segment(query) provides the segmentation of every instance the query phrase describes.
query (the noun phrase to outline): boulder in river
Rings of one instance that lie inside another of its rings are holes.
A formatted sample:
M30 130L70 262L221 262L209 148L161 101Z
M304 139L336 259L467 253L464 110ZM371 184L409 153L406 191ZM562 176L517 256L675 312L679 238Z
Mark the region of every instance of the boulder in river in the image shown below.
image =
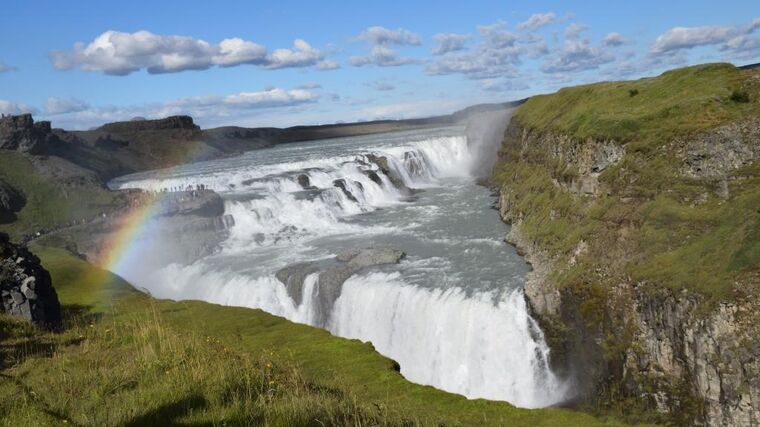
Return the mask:
M318 325L325 325L329 319L329 314L334 303L340 295L344 282L353 275L367 268L398 263L406 254L402 251L391 248L357 248L342 252L332 259L297 264L283 268L276 273L276 278L286 285L287 292L297 305L302 304L305 297L310 297L303 294L305 280L310 274L318 273L318 281L315 293L315 319L311 319Z

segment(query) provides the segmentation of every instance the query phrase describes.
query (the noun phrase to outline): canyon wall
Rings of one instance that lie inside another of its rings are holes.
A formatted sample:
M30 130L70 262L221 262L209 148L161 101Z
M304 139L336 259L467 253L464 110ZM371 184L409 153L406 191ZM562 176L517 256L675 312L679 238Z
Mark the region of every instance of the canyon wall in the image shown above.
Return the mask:
M532 130L513 118L506 132L494 181L499 191L499 209L502 219L512 225L507 240L516 245L534 267L525 290L526 300L548 336L554 369L575 381L581 403L592 404L601 410L614 406L625 413L649 413L648 419L685 425L752 426L760 424L760 336L757 325L758 301L748 289L757 282L757 276L740 277L727 295L711 295L696 288L676 287L633 275L628 260L637 260L636 252L641 250L639 233L648 217L635 208L647 202L624 183L640 181L626 157L626 145L613 140L579 139L557 132ZM753 165L758 158L760 120L753 119L670 141L661 147L677 174L695 188L702 188L692 200L684 195L683 205L695 208L713 198L732 204L733 192L753 191L750 178L736 172ZM598 215L599 206L633 206L615 215ZM565 221L568 227L558 228Z

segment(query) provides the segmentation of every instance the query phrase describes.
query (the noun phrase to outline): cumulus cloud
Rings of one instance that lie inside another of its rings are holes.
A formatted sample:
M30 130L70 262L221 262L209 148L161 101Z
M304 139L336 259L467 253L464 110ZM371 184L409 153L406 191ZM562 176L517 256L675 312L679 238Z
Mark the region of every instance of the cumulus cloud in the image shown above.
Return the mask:
M541 70L547 73L570 72L575 72L598 68L601 65L614 61L614 56L602 48L591 46L589 40L583 40L567 39L562 49L551 55L541 67Z
M323 60L319 62L318 62L316 66L317 69L322 71L338 69L340 68L340 66L337 62L330 60Z
M17 69L16 67L9 65L6 64L2 62L0 62L0 73L8 72L12 71L16 71Z
M517 27L518 30L534 30L552 23L555 22L556 18L557 18L556 14L552 12L540 14L534 14L527 20L518 24Z
M324 59L324 54L319 50L314 48L308 43L301 39L294 40L293 49L276 49L267 59L266 68L273 69L295 67L305 67L317 64Z
M399 28L394 30L385 28L380 26L371 26L357 36L357 39L366 41L372 45L421 45L421 37L417 34L403 28Z
M735 37L729 40L720 47L720 50L726 52L732 52L739 59L755 59L760 56L760 36L742 35L741 36Z
M620 33L614 32L606 34L602 40L602 44L605 46L612 47L619 46L625 44L626 40Z
M430 75L461 74L473 79L483 79L514 75L516 71L516 67L520 62L520 56L526 52L525 46L518 44L520 38L514 33L507 31L504 23L499 22L491 25L482 25L478 27L480 41L468 51L443 55L438 60L428 64L425 71Z
M571 40L575 40L579 39L582 32L588 29L588 27L580 24L573 23L567 27L565 31L565 38Z
M349 63L355 66L375 65L385 67L397 66L418 63L421 61L408 57L402 57L397 51L390 47L393 45L407 45L416 46L421 44L421 37L415 33L401 28L393 30L378 26L374 26L368 28L356 37L356 39L366 41L370 47L370 51L368 55L362 56L353 56L349 58Z
M450 52L459 51L465 48L465 44L470 37L470 35L453 33L441 33L433 35L433 38L438 44L433 48L432 53L436 55L441 55Z
M654 54L660 54L702 46L713 45L725 43L726 49L731 49L727 42L729 42L750 34L760 27L760 18L756 18L750 24L743 26L713 26L691 27L676 27L670 29L656 38L650 50ZM735 41L734 45L740 45L740 42Z
M39 111L35 108L22 103L19 103L0 99L0 114L7 114L16 115L26 113L30 113L35 114Z
M65 107L77 104L73 100L66 100L73 102L48 101L44 112L54 117L57 125L71 128L86 129L106 122L128 120L133 117L159 118L173 115L184 114L191 115L200 124L215 123L229 123L249 116L255 112L261 112L290 107L297 107L318 101L319 96L310 90L296 89L269 88L259 92L243 92L224 96L216 95L188 97L171 100L165 102L139 105L116 106L112 105L82 108L69 108L67 112ZM2 100L0 102L0 111L3 107Z
M208 69L213 66L230 67L248 64L271 69L294 67L318 66L325 61L325 54L301 39L294 40L293 49L277 49L269 55L265 47L254 42L236 38L227 38L216 44L186 36L166 35L159 35L146 31L131 33L112 31L106 31L87 44L77 42L71 51L51 51L50 57L54 67L60 70L66 70L78 67L85 71L100 72L111 75L126 75L144 68L152 74Z
M44 111L46 114L53 115L63 114L82 111L86 110L90 108L89 104L81 100L74 98L65 99L61 98L49 97L45 105Z
M348 59L350 63L355 66L375 65L383 67L388 67L419 63L420 61L414 58L408 57L403 57L395 50L382 45L375 45L371 50L369 54L365 56L354 56Z

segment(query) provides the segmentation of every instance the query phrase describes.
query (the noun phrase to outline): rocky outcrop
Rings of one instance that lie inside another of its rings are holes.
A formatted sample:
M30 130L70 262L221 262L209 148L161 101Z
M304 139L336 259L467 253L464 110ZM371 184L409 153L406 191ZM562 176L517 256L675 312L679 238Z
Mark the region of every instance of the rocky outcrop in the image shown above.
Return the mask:
M15 150L32 154L40 153L46 145L55 144L58 140L57 136L52 133L50 121L43 121L35 122L30 114L23 114L15 116L3 116L0 120L0 149Z
M748 165L755 160L760 159L760 146L757 142L760 138L760 119L754 118L749 120L737 123L732 123L690 138L681 139L675 142L682 164L681 171L684 175L695 178L708 179L724 179L728 173L743 166Z
M276 276L285 286L296 305L301 305L304 297L303 293L305 280L309 275L318 273L317 289L315 293L316 303L316 323L322 326L326 325L332 306L340 295L343 284L349 277L367 268L397 263L406 255L402 251L390 248L363 248L361 249L353 249L342 252L332 259L302 263L286 267L277 272Z
M174 192L147 193L139 190L127 190L122 192L128 206L121 212L105 215L91 222L72 226L55 233L61 238L72 243L75 251L96 264L103 254L110 249L109 244L120 231L135 226L130 223L137 214L143 217L140 225L142 232L135 235L133 244L153 252L144 254L143 265L167 265L175 262L190 263L204 256L214 253L228 236L228 229L234 225L233 217L224 214L224 202L218 194L210 190L198 190Z
M533 267L526 284L525 295L532 312L544 331L552 351L552 365L558 373L573 379L580 393L579 400L594 403L603 407L624 400L635 402L637 409L662 414L660 420L680 425L732 426L755 426L760 424L760 300L738 296L722 303L706 303L705 298L693 290L676 291L619 275L599 287L581 285L569 287L559 287L551 273L566 270L589 250L589 243L580 239L574 249L562 254L552 253L531 238L525 226L527 214L518 207L526 195L506 185L499 189L499 210L503 220L512 225L506 240L516 245ZM524 129L514 121L507 130L501 155L532 162L533 167L545 168L556 186L582 202L581 196L609 195L611 190L598 180L601 171L621 161L626 151L611 141L577 140L558 134ZM758 159L759 123L755 120L721 127L687 139L673 141L669 147L682 161L680 171L690 178L704 180L707 187L712 180L731 180L729 173ZM602 267L591 273L597 277L612 277ZM617 232L623 237L629 225L621 220ZM548 220L554 218L550 210Z
M40 264L40 260L25 248L11 243L6 234L0 232L0 309L7 314L27 320L42 328L56 330L61 327L61 314L59 301L49 274Z
M15 213L19 212L22 209L26 202L23 194L1 178L0 179L0 223L10 222L15 220Z
M620 161L625 154L625 147L613 140L598 140L591 138L579 140L560 133L542 132L523 128L519 126L509 125L506 131L506 137L520 143L510 148L519 152L514 154L521 157L530 157L534 155L544 156L552 161L556 169L551 172L555 175L555 184L563 187L575 194L597 196L608 191L599 181L599 177L604 170Z
M408 187L406 185L400 177L396 175L390 167L387 157L383 156L379 156L372 154L366 154L365 158L368 163L375 165L380 173L384 174L395 188L404 193L411 194L412 190ZM370 179L382 185L382 181L376 172L372 170L364 171Z
M706 316L699 314L700 301L698 296L686 292L678 293L662 289L653 290L643 286L635 286L631 322L634 327L633 345L626 351L622 373L623 383L630 388L627 392L647 398L661 413L695 413L698 417L692 421L717 426L755 426L760 424L760 346L758 325L746 324L758 308L747 302L723 303Z
M192 132L200 131L200 127L196 125L191 116L171 116L166 118L151 120L135 120L129 121L108 123L97 128L98 131L116 133L126 133L163 130L184 130Z

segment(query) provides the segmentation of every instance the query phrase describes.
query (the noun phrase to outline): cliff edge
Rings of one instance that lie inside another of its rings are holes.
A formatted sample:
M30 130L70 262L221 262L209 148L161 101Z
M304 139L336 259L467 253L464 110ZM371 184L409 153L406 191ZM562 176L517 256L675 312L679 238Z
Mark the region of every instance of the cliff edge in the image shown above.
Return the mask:
M507 239L520 247L534 267L525 291L528 302L547 335L555 369L577 382L580 403L601 412L622 414L632 419L685 425L750 426L760 423L760 200L760 71L739 69L727 64L709 64L670 71L657 77L628 82L609 82L564 89L555 94L533 97L517 110L507 129L492 180L500 195L499 208L502 218L513 225Z

